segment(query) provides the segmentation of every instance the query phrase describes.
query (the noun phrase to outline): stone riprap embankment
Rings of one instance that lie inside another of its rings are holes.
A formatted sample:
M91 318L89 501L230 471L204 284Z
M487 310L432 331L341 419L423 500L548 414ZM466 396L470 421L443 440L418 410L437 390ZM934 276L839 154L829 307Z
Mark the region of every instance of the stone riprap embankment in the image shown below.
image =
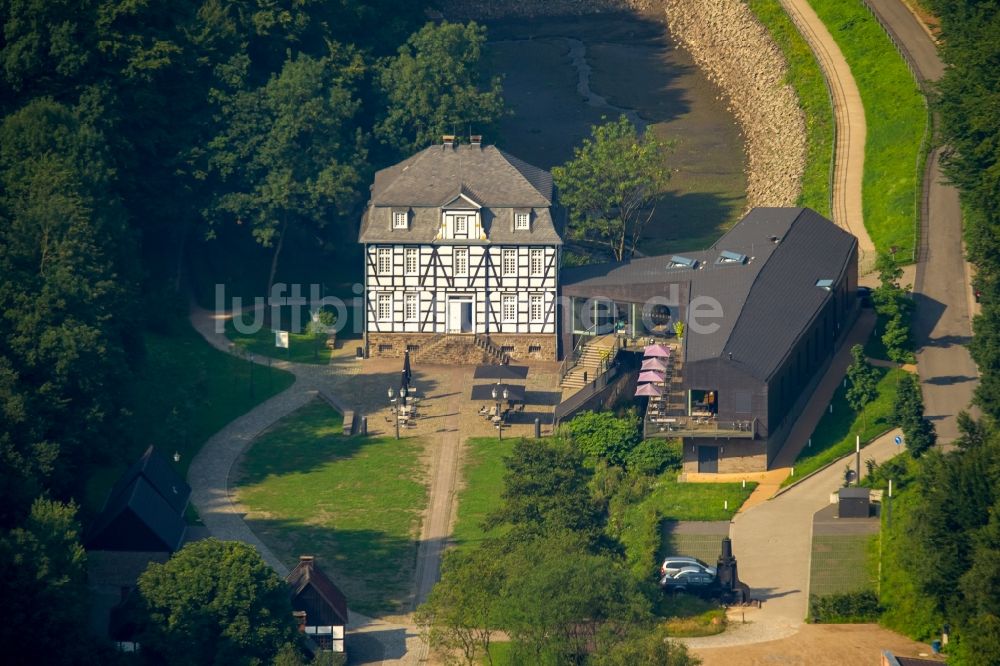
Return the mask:
M799 195L807 150L805 122L797 96L791 86L785 82L787 65L778 47L742 0L661 0L671 34L685 47L710 79L718 85L727 99L728 108L736 116L745 139L748 184L747 207L794 205Z
M457 0L443 3L445 17L453 20L590 14L631 9L647 14L662 12L673 38L689 52L708 78L718 86L730 112L735 116L744 138L747 176L747 207L793 205L799 196L807 149L804 117L794 90L785 82L787 66L780 50L742 0Z

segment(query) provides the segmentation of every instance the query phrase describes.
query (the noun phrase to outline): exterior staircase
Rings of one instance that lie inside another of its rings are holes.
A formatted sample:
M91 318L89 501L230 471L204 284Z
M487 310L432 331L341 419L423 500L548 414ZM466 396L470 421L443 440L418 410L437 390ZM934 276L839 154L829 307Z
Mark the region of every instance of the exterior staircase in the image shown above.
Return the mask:
M474 335L466 334L442 334L434 339L428 344L422 346L413 356L414 362L433 364L478 364L496 363L490 353L479 345Z
M579 356L576 363L563 377L560 384L564 398L578 391L598 377L604 370L606 361L615 356L616 338L612 333L607 335L598 336L584 345L579 351Z

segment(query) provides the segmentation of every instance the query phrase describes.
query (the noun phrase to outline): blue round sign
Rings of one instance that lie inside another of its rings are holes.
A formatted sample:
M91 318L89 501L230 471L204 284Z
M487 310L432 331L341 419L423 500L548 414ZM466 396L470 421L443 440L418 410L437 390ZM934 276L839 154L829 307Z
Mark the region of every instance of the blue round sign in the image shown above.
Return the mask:
M894 441L896 445L900 445L902 442L903 441L901 436L897 435L896 437L895 435Z

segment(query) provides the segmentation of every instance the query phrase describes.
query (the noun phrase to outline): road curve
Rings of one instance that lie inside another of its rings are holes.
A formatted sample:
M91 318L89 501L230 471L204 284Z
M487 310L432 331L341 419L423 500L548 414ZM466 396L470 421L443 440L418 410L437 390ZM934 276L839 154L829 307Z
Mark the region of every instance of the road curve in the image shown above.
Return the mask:
M862 185L866 136L866 121L861 96L848 64L836 42L825 25L806 0L781 0L781 4L813 51L822 70L830 93L835 116L836 138L831 204L833 218L836 223L857 237L859 245L859 267L864 273L874 265L875 249L864 223L862 200Z
M940 443L949 443L958 437L955 415L970 404L978 378L978 370L966 347L972 336L971 317L973 307L962 239L962 216L957 189L949 184L941 171L940 160L943 147L937 147L928 157L924 180L924 198L922 210L922 239L916 270L914 297L917 305L913 326L918 365L925 403L925 414L935 423ZM925 28L900 0L866 0L869 7L897 45L925 91L944 74L945 66L938 55L936 45Z

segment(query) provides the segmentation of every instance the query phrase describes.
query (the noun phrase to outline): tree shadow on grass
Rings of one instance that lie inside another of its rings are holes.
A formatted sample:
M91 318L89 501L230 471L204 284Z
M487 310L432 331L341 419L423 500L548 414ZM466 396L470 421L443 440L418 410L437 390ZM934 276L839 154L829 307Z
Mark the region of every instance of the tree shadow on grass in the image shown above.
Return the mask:
M314 555L318 565L346 596L349 609L373 617L379 617L408 611L411 602L418 540L410 538L401 538L376 529L364 530L338 528L287 520L250 518L246 521L256 535L290 568L296 564L300 555Z

